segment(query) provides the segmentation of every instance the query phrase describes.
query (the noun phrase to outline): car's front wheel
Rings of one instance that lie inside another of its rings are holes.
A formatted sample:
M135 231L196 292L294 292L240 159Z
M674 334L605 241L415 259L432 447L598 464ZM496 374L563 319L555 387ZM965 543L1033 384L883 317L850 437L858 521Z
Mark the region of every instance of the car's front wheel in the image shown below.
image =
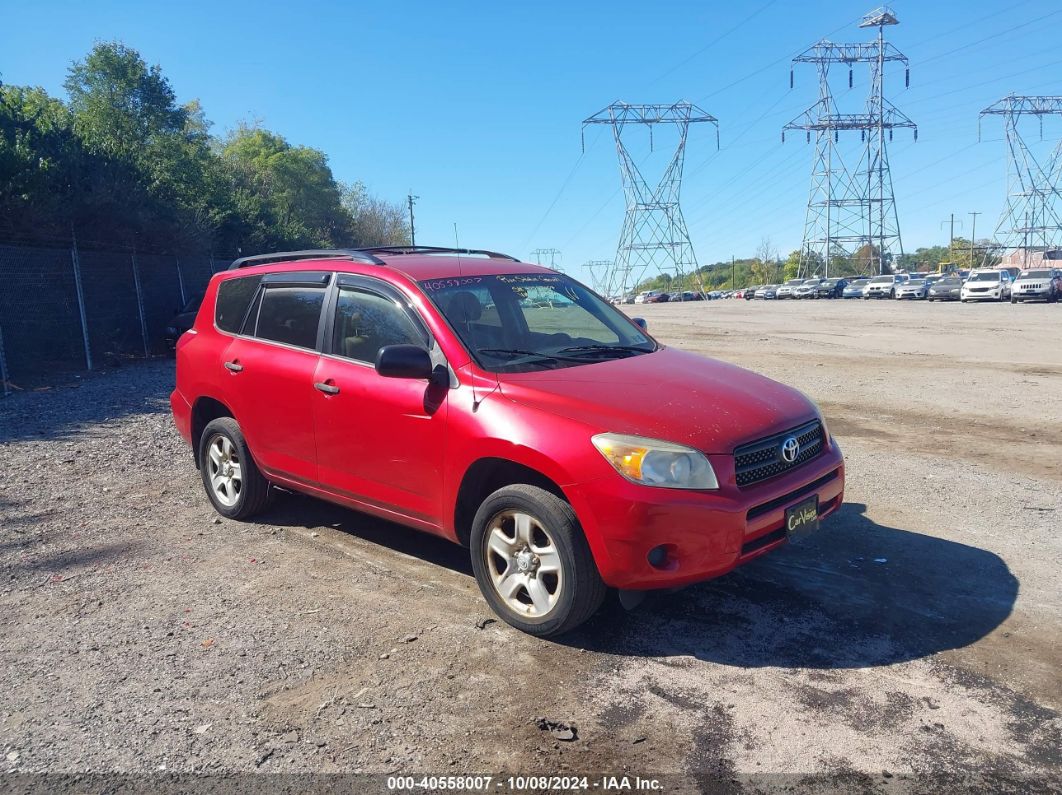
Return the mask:
M200 470L205 490L218 513L230 519L244 519L258 513L268 504L270 491L268 482L256 466L238 423L232 417L222 417L209 422L200 438L199 457Z
M505 487L494 492L481 505L474 518L470 541L472 564L481 592L494 611L509 624L527 633L541 637L551 637L570 631L590 618L602 604L607 589L599 574L591 552L571 506L556 495L538 487L520 484Z

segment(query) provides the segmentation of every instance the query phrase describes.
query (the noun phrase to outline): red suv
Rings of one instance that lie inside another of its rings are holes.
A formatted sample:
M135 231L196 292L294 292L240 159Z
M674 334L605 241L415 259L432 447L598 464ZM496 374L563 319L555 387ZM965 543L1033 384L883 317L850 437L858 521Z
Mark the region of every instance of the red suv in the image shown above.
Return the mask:
M845 463L816 406L800 392L738 367L660 345L644 329L581 284L557 272L491 252L419 247L283 253L242 259L212 279L193 327L177 344L177 386L170 399L177 428L193 448L207 494L220 514L238 520L264 509L275 486L309 494L466 544L482 594L502 619L527 632L545 637L570 630L594 614L610 586L627 598L635 591L675 587L719 576L809 530L842 504Z

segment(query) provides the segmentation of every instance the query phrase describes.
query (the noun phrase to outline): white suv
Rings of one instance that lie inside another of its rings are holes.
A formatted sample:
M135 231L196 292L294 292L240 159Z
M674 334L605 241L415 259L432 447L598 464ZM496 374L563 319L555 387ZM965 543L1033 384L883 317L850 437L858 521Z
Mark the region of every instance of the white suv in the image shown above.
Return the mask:
M1011 296L1011 276L1008 271L997 269L981 269L972 272L962 287L960 295L961 302L974 301L1005 301Z
M1062 294L1062 270L1047 268L1023 270L1016 278L1012 285L1011 302L1016 303L1028 300L1041 300L1049 302L1057 302Z

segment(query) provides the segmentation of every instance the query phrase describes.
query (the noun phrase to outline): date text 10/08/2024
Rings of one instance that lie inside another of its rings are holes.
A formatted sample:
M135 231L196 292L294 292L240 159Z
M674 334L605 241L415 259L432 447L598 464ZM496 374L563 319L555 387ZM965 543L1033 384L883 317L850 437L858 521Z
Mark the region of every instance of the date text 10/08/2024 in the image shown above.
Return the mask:
M658 779L623 775L619 776L607 775L596 778L585 776L560 776L538 775L497 777L473 775L469 776L451 775L447 776L390 776L387 780L387 790L394 792L440 791L444 790L522 792L547 790L558 791L594 791L607 793L632 791L653 792L663 791L663 785Z

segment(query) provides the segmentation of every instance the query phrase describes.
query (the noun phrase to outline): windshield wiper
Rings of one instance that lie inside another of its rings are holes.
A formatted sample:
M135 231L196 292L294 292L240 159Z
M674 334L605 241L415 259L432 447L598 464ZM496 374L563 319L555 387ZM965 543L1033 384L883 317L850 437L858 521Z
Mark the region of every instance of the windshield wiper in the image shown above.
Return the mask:
M482 348L477 350L477 353L483 353L492 356L506 356L510 357L521 356L531 357L544 360L563 361L577 362L581 360L576 357L570 356L562 356L554 354L548 354L535 351L519 349Z
M604 353L606 354L616 352L620 354L641 353L651 353L654 349L636 346L596 344L594 345L584 345L567 347L560 349L560 353L570 352L573 353Z

